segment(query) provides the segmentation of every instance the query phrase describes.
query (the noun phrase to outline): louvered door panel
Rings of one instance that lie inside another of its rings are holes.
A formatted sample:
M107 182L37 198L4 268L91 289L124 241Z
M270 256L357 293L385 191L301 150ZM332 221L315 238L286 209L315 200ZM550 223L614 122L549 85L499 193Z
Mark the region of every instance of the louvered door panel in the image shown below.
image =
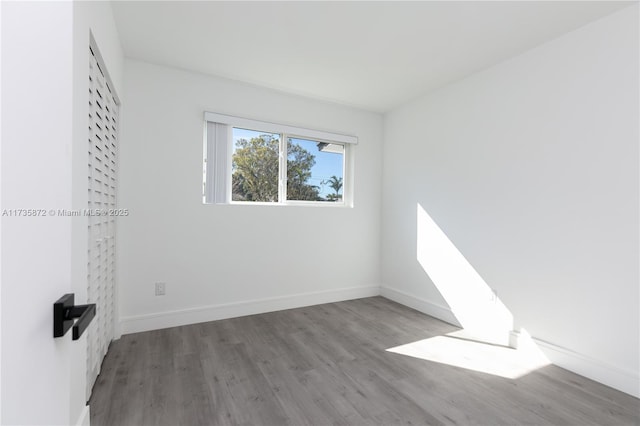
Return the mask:
M115 215L109 213L109 209L116 209L116 171L118 106L95 56L91 50L89 81L88 197L88 208L91 213L88 217L88 302L96 304L97 309L94 327L88 328L87 349L87 398L100 371L100 367L109 345L114 336L115 286Z

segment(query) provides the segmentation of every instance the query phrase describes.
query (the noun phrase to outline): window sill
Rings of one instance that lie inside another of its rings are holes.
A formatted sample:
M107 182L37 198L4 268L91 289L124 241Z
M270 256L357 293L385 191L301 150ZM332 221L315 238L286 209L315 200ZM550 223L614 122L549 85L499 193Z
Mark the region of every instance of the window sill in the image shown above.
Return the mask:
M257 206L280 207L297 207L330 208L353 208L352 204L343 202L339 203L327 202L317 202L291 201L283 203L273 202L251 202L233 201L226 203L202 203L205 205L217 205L240 206Z

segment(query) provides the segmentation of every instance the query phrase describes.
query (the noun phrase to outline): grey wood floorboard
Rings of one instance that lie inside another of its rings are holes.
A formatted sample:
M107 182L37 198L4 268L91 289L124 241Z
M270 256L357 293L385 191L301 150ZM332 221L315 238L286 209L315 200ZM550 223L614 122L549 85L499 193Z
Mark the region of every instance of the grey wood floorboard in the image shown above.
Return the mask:
M555 366L546 366L517 379L509 379L389 352L388 348L456 331L454 327L381 297L368 298L127 335L110 345L90 400L92 426L213 425L317 426L330 425L590 425L612 426L640 424L640 400Z

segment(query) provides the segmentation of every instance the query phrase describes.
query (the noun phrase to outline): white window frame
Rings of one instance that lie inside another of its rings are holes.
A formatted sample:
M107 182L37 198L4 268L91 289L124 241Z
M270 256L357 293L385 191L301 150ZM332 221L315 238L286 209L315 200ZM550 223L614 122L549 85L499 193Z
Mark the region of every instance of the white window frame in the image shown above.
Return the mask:
M205 170L204 177L205 181L203 203L208 204L272 205L345 206L353 207L353 191L351 167L352 149L358 142L358 138L354 136L256 120L209 112L204 113L204 148ZM344 149L343 158L343 195L341 201L315 201L287 200L287 144L288 138L296 138L342 145ZM278 202L232 201L232 183L231 179L233 146L233 128L240 128L281 135L279 153Z

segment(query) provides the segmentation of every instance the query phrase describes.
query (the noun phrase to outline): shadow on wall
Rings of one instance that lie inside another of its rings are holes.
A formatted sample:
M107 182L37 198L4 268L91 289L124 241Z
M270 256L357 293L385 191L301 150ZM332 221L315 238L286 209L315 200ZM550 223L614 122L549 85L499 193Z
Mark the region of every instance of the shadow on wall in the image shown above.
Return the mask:
M513 315L420 204L417 203L417 243L416 252L417 260L443 297L463 329L443 336L439 336L388 349L387 351L514 379L550 363L524 329L516 333L513 329Z

